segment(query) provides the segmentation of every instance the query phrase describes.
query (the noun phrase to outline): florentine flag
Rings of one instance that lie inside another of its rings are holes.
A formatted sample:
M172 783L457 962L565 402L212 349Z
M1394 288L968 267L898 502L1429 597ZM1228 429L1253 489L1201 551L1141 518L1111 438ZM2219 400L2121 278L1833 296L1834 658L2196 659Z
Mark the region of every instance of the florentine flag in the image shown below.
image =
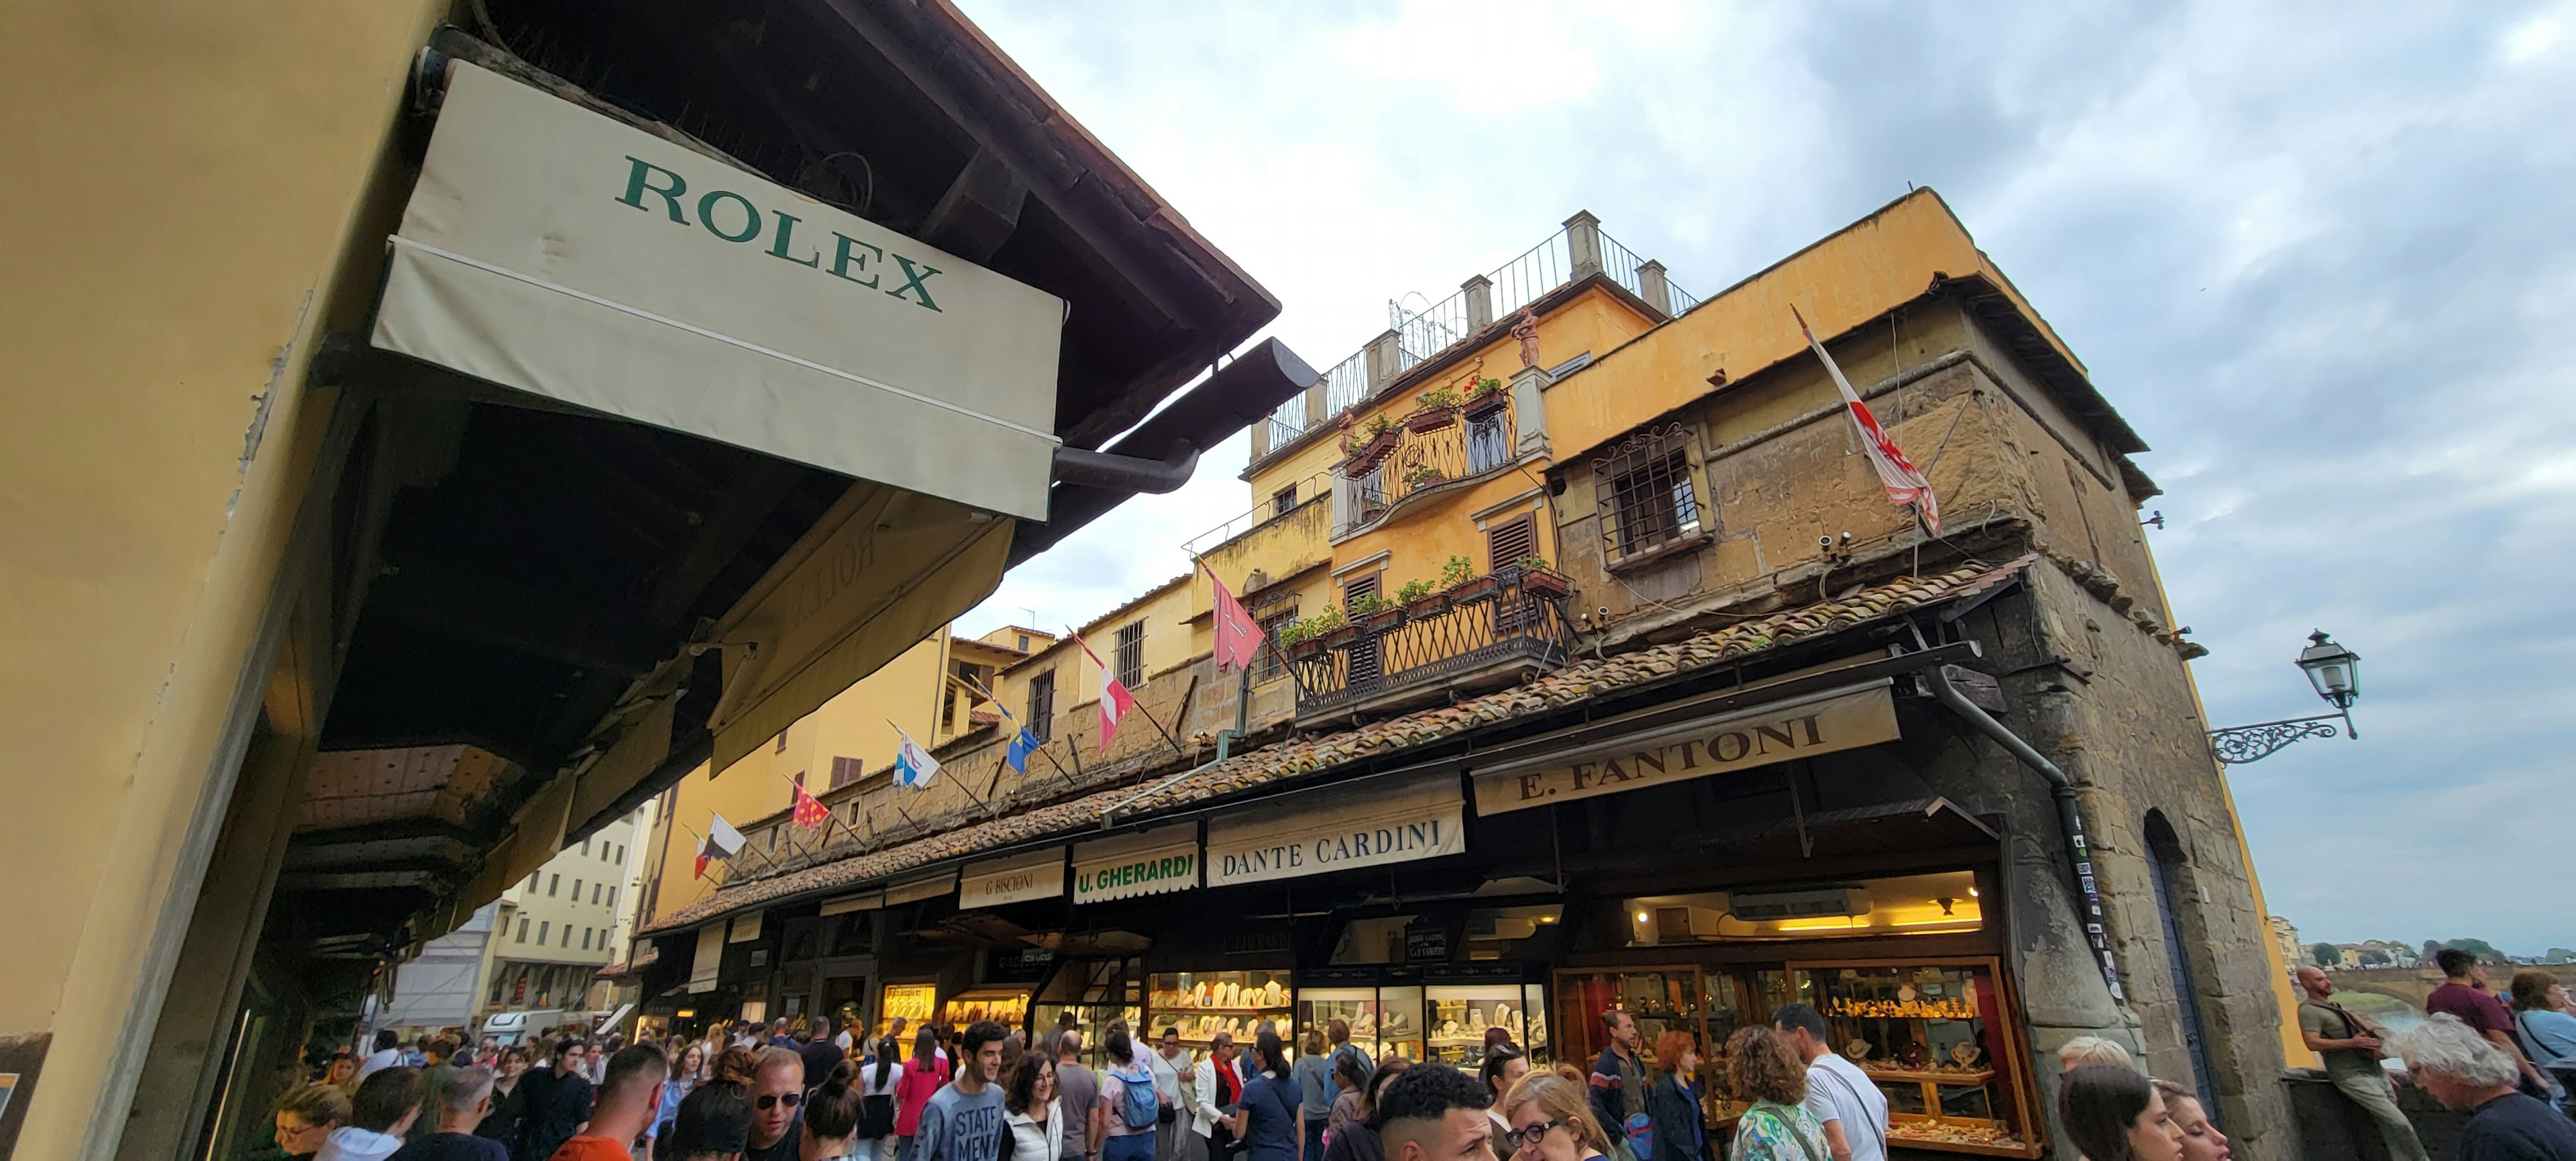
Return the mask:
M940 772L940 764L928 753L898 727L900 741L896 762L896 784L914 789L922 789Z
M1213 616L1214 627L1213 656L1219 670L1249 669L1264 638L1263 630L1210 568L1209 573L1215 596Z
M791 820L799 826L811 828L823 825L829 817L829 810L800 784L791 782L794 796Z
M1099 702L1101 720L1099 746L1104 755L1120 722L1135 705L1132 694L1106 664L1102 662L1077 633L1074 639L1092 663L1100 668L1103 682L1103 692Z
M1815 354L1819 357L1844 399L1846 407L1862 437L1864 447L1892 502L1901 505L1913 505L1930 531L1937 535L1941 526L1936 494L1924 475L1910 461L1886 433L1793 305L1792 313Z

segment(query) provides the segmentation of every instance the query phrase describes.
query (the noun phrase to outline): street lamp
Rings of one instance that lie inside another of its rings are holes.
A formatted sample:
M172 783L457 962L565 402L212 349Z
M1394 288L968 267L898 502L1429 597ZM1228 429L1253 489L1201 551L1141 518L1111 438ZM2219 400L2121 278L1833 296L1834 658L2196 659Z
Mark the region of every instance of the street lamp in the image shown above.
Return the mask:
M2320 630L2310 634L2310 643L2295 660L2321 698L2337 708L2335 713L2214 730L2209 735L2214 754L2222 764L2241 764L2261 759L2305 737L2336 737L2335 720L2342 721L2344 737L2358 739L2348 711L2359 695L2358 666L2361 658Z

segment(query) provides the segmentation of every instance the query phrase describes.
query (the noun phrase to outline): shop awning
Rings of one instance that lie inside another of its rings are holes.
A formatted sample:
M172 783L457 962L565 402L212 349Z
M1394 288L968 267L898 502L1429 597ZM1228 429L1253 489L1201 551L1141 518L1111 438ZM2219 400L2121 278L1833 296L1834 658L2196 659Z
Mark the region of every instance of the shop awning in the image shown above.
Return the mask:
M1058 846L1029 854L969 864L962 871L959 903L960 909L988 907L1061 896L1066 886L1066 850Z
M1201 851L1196 821L1187 821L1136 833L1076 844L1073 848L1074 903L1088 903L1193 889L1202 885Z
M1464 852L1464 803L1456 776L1443 774L1339 791L1298 807L1258 806L1216 814L1209 819L1206 845L1207 885L1213 887L1276 880L1443 856Z
M454 61L424 167L397 234L372 344L487 380L598 411L1029 520L1046 518L1054 446L1055 388L1065 302L961 258L486 69Z

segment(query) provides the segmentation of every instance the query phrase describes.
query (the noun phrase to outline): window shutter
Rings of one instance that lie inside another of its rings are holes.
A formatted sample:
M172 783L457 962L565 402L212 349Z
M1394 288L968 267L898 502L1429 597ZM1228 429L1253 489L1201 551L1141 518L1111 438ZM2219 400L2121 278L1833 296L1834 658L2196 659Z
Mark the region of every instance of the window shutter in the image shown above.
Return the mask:
M1523 556L1536 554L1535 513L1526 514L1488 529L1488 553L1489 571L1498 571L1512 564Z

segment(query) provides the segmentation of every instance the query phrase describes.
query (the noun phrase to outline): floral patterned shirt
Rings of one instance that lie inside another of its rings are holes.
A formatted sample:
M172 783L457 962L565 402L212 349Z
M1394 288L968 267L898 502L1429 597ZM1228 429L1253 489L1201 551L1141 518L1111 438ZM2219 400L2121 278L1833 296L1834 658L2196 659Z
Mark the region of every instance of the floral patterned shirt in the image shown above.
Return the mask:
M1756 1102L1739 1117L1729 1152L1729 1161L1831 1161L1821 1127L1804 1108L1764 1100Z

